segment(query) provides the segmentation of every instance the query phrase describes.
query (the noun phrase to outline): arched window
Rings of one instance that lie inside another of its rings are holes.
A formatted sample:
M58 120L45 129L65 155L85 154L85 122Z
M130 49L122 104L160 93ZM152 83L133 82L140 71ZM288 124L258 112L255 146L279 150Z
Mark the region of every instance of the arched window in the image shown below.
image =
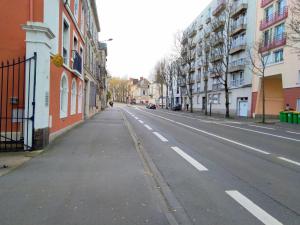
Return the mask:
M63 73L61 78L60 87L60 117L62 118L67 117L68 105L68 82L67 75L64 73Z
M76 104L77 92L77 88L76 81L74 78L72 81L71 99L71 112L72 116L74 114L76 114Z
M80 81L78 89L78 113L82 113L82 95L83 91L82 90L82 85Z

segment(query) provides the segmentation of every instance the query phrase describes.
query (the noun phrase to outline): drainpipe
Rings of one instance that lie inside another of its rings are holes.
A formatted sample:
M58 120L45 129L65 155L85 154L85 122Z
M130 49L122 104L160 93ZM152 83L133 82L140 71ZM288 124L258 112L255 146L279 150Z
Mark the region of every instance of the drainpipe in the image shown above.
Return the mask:
M29 0L29 21L32 22L33 22L33 0Z

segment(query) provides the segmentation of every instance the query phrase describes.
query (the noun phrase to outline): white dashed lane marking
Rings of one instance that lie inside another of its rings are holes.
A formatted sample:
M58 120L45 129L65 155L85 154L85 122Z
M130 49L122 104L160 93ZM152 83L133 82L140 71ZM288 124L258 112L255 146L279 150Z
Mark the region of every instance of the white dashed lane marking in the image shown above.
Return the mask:
M153 134L159 138L162 142L168 142L168 140L167 139L157 132L153 132Z
M226 193L241 205L247 210L254 216L264 224L267 225L283 225L283 224L269 214L246 197L239 192L235 190L228 190L230 191L226 191Z
M207 171L209 170L193 158L180 149L181 148L175 147L171 147L172 149L188 162L198 170L201 171Z

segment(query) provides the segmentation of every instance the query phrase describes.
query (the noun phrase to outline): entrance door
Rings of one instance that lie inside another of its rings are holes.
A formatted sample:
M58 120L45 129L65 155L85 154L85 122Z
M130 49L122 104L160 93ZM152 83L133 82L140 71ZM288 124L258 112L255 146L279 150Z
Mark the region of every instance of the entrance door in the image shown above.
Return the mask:
M243 117L247 117L248 115L248 101L240 101L239 104L239 116Z

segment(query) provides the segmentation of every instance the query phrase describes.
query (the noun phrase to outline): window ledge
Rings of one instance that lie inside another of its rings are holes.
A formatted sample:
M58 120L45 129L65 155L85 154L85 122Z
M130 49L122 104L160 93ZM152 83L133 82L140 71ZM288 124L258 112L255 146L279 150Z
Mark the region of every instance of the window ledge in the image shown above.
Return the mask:
M266 66L266 68L273 66L279 65L284 63L284 61L280 61L282 62L273 63Z

